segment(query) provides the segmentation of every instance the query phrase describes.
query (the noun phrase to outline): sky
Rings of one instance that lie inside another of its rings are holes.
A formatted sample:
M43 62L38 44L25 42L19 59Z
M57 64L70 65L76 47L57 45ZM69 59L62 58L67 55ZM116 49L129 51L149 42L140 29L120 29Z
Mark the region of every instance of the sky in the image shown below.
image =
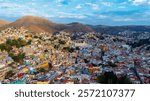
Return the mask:
M78 22L86 24L99 25L150 25L150 0L0 0L0 19L8 20L10 21L14 21L17 19L27 15L38 16L46 18L54 22L61 23L65 23Z

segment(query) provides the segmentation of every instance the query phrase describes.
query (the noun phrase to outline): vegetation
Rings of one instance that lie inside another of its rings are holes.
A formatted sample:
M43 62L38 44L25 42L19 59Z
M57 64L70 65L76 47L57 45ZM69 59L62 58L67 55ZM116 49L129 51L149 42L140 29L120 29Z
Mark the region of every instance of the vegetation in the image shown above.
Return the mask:
M0 44L0 48L2 51L6 50L4 51L10 52L12 50L12 46L7 44Z
M36 35L33 37L37 39L39 37Z
M74 48L70 47L64 47L63 49L71 53L74 52Z
M112 61L108 61L108 66L111 66L113 68L118 66L116 64L111 62Z
M55 44L54 47L56 49L58 49L60 46L60 44Z
M15 46L18 48L25 46L29 44L31 44L31 40L27 42L27 41L20 38L16 39L12 39L14 40L9 39L6 41L6 45Z
M27 41L21 38L17 38L19 39L12 39L14 40L9 39L5 42L7 43L0 44L0 48L3 52L4 50L8 52L9 56L16 62L22 62L25 57L25 53L20 53L17 55L13 55L15 54L10 51L14 48L12 47L15 46L18 48L23 47L27 45L31 44L32 40Z
M59 44L62 44L63 45L67 43L63 40L59 40Z
M134 48L139 47L145 44L149 45L150 44L150 40L148 39L142 39L137 42L131 43L126 43L132 46Z
M117 78L116 74L113 73L115 72L105 72L105 73L97 77L97 81L98 83L107 84L131 84L131 82L127 76L126 75L122 76L119 78Z
M6 71L5 78L7 79L13 76L14 74L15 73L11 70L7 72Z
M131 84L132 83L128 77L127 76L127 75L123 76L122 77L118 79L118 83L121 84Z
M16 46L18 48L31 44L31 40L30 39L27 43L27 41L20 38L18 39L12 39L14 40L9 39L5 42L7 43L0 44L0 48L2 51L6 50L4 51L10 52L12 50L12 46Z
M10 53L9 56L16 62L22 62L25 57L25 53L20 53L17 55L12 54L14 53Z
M39 68L38 70L37 68L37 72L41 73L45 73L47 71L43 68Z
M78 47L76 47L76 50L80 50L80 48Z

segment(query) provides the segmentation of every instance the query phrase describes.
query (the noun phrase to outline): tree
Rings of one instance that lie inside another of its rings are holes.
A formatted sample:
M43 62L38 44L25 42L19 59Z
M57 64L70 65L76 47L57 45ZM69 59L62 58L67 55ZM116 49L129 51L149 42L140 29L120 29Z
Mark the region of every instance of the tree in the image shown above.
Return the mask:
M68 47L64 47L63 49L71 53L74 51L74 48L70 47L72 48Z
M63 45L67 43L63 40L59 39L59 44L62 44Z
M14 73L11 69L10 71L6 72L5 77L5 79L8 79L14 75Z
M123 75L125 76L121 76L118 80L118 84L132 84L132 83L128 77L126 76L128 75Z
M14 40L9 39L6 41L6 45L15 46L18 48L23 47L23 46L31 44L31 40L28 41L28 42L25 40L21 38L17 38L19 39L12 39Z
M120 77L122 78L117 78L116 74L113 73L115 72L105 72L104 74L100 75L97 77L97 81L98 83L107 84L131 84L132 83L128 77L126 76L128 75L124 75Z
M78 47L76 47L76 50L80 50L80 48Z
M112 61L108 61L108 66L114 67L118 67L117 66L116 64L111 62Z
M106 84L116 84L117 82L117 76L113 73L115 72L105 72L105 73L99 76L98 77L97 79L99 83Z
M10 53L9 56L16 62L22 62L25 57L25 53L20 53L17 55L12 54L14 53Z
M47 71L43 68L40 68L36 70L41 73L45 73Z
M4 44L0 44L0 48L3 52L5 49L5 51L9 52L13 49L12 48L10 45Z

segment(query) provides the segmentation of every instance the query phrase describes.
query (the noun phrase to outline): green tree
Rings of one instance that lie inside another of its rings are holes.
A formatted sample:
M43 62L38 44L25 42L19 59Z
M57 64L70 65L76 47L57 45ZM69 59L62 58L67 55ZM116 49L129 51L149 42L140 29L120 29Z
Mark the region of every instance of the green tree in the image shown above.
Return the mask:
M10 53L9 56L13 58L12 59L16 62L22 62L25 57L25 53L20 53L17 55L12 54L14 53Z
M97 77L97 81L98 83L107 84L131 84L132 83L128 77L126 76L128 75L123 75L119 78L117 78L116 74L113 73L115 72L105 72L104 74L100 75Z
M71 53L74 52L74 48L70 47L72 48L68 47L64 47L63 49Z
M14 72L11 70L5 73L5 79L8 79L14 75Z

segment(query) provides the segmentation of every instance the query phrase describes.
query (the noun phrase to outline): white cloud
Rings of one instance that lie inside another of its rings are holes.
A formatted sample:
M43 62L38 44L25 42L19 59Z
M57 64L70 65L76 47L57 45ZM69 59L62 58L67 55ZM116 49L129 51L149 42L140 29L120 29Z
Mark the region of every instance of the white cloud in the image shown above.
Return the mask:
M70 13L60 12L56 12L60 15L57 17L62 18L69 18L82 19L86 18L86 16L79 14Z
M56 0L56 3L59 3L63 1L64 0Z
M99 5L97 4L90 3L86 3L86 5L91 6L93 10L98 10L99 9Z
M109 17L105 15L104 15L98 15L97 17L101 19L104 19Z
M144 5L142 4L147 5L149 5L150 4L150 0L128 0L130 1L134 4L133 5L139 6L137 5Z
M122 9L126 8L126 6L118 6L118 8Z
M32 5L32 8L30 7L29 9L29 6L19 4L10 2L2 2L4 3L0 3L1 7L0 5L0 11L1 15L9 16L14 17L22 16L29 15L33 15L38 16L43 14L37 10L37 9L33 7L34 4L30 4Z
M83 8L82 7L81 5L78 5L74 8L79 9Z
M24 7L15 3L1 3L0 6L0 8L7 8L5 9L9 8L7 9L11 8L9 9L18 8Z
M124 22L129 21L133 21L135 19L129 18L117 18L113 19L113 21Z
M113 5L113 3L109 2L102 2L101 4L105 6L108 6L109 7Z

